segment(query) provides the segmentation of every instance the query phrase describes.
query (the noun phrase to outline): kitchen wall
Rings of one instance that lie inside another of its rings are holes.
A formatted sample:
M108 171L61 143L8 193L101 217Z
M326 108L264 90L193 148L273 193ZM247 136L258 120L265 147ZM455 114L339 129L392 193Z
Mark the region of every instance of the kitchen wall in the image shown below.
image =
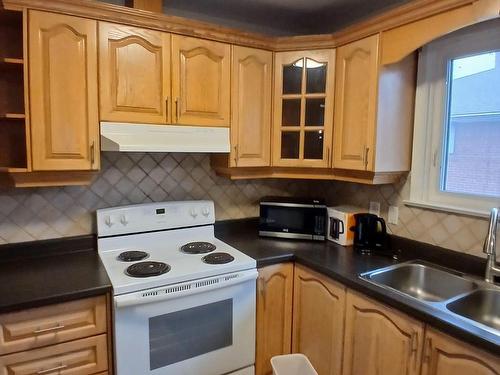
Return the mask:
M482 243L487 229L487 220L407 207L402 202L409 197L409 179L403 179L396 185L370 186L340 182L288 180L255 180L233 181L218 176L211 170L209 154L157 154L104 152L102 156L102 169L92 184L86 187L31 188L0 190L0 244L78 235L95 232L94 211L99 208L155 201L197 199L210 199L215 201L217 220L258 216L258 200L264 195L310 195L325 196L329 204L352 204L367 208L370 201L380 201L382 216L387 217L388 205L399 206L399 225L389 225L389 230L394 234L481 256Z

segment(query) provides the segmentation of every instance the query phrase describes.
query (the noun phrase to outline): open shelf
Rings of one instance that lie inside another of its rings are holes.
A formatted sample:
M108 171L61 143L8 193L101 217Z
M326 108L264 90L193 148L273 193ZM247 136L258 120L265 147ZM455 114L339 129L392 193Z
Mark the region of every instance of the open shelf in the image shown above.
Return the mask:
M26 117L26 115L22 113L2 113L4 114L0 114L0 118L5 119L18 120L25 119Z

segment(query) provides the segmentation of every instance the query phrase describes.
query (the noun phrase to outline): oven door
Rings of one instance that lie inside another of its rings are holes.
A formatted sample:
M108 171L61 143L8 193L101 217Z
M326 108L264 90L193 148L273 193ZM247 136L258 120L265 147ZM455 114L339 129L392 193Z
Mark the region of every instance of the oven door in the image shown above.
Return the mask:
M252 366L255 360L255 328L256 286L257 270L250 270L122 295L115 296L115 342L117 375L190 375L194 374L215 375L230 373Z

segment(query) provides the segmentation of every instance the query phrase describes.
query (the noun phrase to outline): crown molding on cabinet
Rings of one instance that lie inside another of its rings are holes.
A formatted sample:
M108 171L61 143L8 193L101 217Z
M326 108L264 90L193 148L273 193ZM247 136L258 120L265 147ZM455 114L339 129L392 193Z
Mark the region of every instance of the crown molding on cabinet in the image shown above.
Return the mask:
M288 37L276 37L224 27L205 22L131 8L109 4L92 0L76 1L70 0L1 0L6 9L19 9L28 8L48 11L149 28L179 34L223 42L275 51L305 50L329 48L333 48L377 33L384 32L462 7L469 7L472 13L471 22L483 20L500 16L500 0L415 0L359 22L332 34L311 35Z

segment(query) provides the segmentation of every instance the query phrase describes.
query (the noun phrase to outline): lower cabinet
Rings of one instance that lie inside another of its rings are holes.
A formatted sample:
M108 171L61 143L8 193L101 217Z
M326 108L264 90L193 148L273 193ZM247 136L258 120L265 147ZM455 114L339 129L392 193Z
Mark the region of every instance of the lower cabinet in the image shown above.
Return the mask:
M344 287L327 277L300 266L296 266L294 280L293 336L292 341L292 352L305 354L309 359L319 375L336 375L341 373L342 350L344 329L344 310L346 292Z
M500 356L479 350L435 330L395 309L372 300L364 295L350 290L326 276L299 265L286 264L263 267L259 271L257 306L257 330L256 375L272 375L270 360L272 356L291 352L305 354L320 375L500 375ZM292 289L293 293L293 312L292 307Z
M286 263L284 264L272 265L259 269L257 305L256 359L256 375L272 375L272 370L270 360L274 355L289 354L291 349L292 319L293 277L293 263Z
M421 359L424 324L417 321L395 310L370 300L363 296L349 291L347 295L346 306L346 319L343 364L343 375L355 375L359 374L368 375L374 374L395 375L415 375L419 374Z
M500 375L500 360L498 356L496 357L475 349L469 345L460 342L443 334L431 329L426 329L424 351L422 370L422 375Z
M88 375L108 375L112 373L111 338L109 306L109 296L103 295L94 297L8 313L0 314L0 375L57 374Z

